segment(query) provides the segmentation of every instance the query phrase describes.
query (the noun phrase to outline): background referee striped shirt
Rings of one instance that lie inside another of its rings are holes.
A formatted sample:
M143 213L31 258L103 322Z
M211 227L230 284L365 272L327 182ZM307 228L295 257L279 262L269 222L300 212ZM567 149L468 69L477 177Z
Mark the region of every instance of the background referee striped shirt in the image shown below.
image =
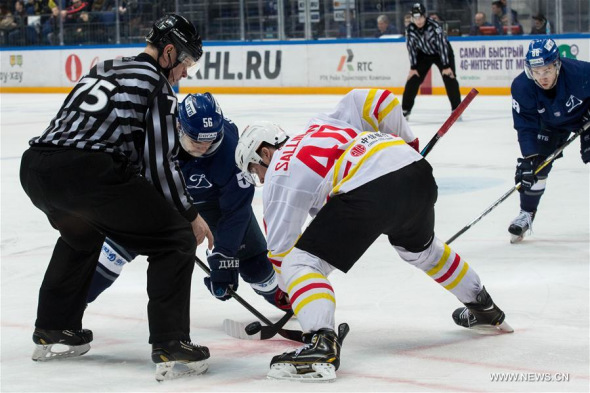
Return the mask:
M419 51L427 55L438 55L444 68L448 68L451 66L449 56L449 42L443 31L442 27L436 22L427 17L425 24L420 30L414 23L410 23L406 30L406 43L409 55L411 69L417 69L417 57Z
M174 158L179 148L176 123L177 99L166 77L160 72L156 61L145 52L135 57L104 61L97 64L81 79L68 96L60 110L42 135L29 141L31 146L60 146L79 149L105 152L126 157L134 168L153 184L156 188L190 222L198 215L187 192L182 174Z

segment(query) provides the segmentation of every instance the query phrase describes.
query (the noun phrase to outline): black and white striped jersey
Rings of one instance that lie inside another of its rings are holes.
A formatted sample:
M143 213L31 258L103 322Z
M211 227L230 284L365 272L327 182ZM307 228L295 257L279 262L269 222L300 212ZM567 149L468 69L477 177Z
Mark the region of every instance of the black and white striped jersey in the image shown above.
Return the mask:
M65 100L60 110L42 135L31 140L29 145L58 146L95 151L101 151L117 155L124 155L135 168L189 220L195 219L196 211L192 204L192 199L186 190L183 176L174 158L179 148L176 120L177 108L177 99L166 77L160 72L156 61L145 52L137 56L101 62L94 66L87 75L83 76Z
M444 68L450 67L449 50L450 44L441 26L430 18L426 18L426 23L420 30L414 23L410 23L406 29L406 43L409 54L410 64L412 69L416 69L418 52L421 52L427 55L438 55Z

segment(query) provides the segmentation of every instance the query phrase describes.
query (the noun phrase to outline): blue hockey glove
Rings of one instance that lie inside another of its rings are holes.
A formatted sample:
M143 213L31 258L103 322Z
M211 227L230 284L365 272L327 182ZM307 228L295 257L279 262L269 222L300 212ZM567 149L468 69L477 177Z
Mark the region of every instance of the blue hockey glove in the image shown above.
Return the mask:
M228 292L229 287L235 291L238 289L239 278L239 274L238 270L239 266L239 260L233 257L228 257L218 252L213 251L207 258L211 271L210 277L205 277L204 280L205 284L211 293L217 298L224 301L229 299L231 297Z
M581 155L582 161L586 164L590 162L590 130L581 134L580 139L581 137Z
M519 189L520 192L530 190L532 186L536 183L538 179L534 172L537 164L541 162L538 155L528 156L530 157L520 158L517 159L517 163L515 175L515 184L521 183L521 187Z

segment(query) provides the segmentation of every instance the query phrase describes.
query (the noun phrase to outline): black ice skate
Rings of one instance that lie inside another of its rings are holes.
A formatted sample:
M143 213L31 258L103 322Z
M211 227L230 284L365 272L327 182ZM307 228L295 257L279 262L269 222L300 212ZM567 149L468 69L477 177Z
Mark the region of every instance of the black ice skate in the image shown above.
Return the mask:
M529 212L521 210L519 215L513 220L508 229L509 233L512 235L510 242L513 243L517 243L523 240L525 235L527 232L532 233L532 223L534 219L536 212Z
M195 345L188 341L174 340L160 343L154 343L152 346L152 360L156 365L156 380L160 382L164 380L168 380L191 375L197 375L205 373L208 369L208 365L206 361L210 356L209 349L203 346Z
M90 350L90 343L93 339L93 335L92 331L87 329L75 330L48 330L39 328L35 328L32 338L35 344L37 344L31 359L37 361L45 361L53 359L80 356L84 354Z
M349 327L345 322L338 327L338 336L332 329L322 329L315 332L307 333L304 338L307 343L303 347L291 352L287 352L273 357L267 377L270 379L288 380L306 382L333 382L336 378L335 371L339 368L340 360L340 354L342 343L349 331Z
M457 325L472 329L481 330L485 330L496 329L506 333L512 333L513 329L505 320L505 314L493 303L492 299L484 287L477 296L475 303L466 303L464 307L456 309L452 315L454 321Z

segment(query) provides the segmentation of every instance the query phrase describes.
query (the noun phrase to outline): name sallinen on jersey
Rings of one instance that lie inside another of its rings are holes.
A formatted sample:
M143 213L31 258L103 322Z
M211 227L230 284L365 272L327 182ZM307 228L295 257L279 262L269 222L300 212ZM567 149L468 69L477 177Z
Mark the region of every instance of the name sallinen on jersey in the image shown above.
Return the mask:
M282 170L282 174L286 174L289 168L290 161L298 146L301 141L306 134L301 134L289 140L283 147L280 151L281 154L279 158L279 162L276 164L275 169L276 173L281 173Z
M266 79L270 80L275 79L281 74L282 50L272 50L258 51L254 50L246 51L245 58L242 54L241 51L221 51L214 52L210 50L205 53L200 61L200 68L196 75L196 79L215 80L237 80ZM232 54L239 59L245 59L245 64L236 64L236 60L232 62ZM236 68L243 71L233 72Z

